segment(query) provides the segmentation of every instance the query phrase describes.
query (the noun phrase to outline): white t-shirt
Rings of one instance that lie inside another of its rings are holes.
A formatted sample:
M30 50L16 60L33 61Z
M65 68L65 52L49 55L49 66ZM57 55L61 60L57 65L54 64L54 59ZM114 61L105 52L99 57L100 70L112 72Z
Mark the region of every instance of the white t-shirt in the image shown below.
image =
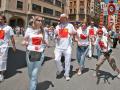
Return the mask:
M95 27L88 26L87 28L87 32L89 36L95 36L97 34L97 30L99 30Z
M63 23L65 24L62 23L58 25L57 24L55 31L55 35L58 35L59 39L56 40L56 48L63 49L67 49L69 45L70 47L72 44L72 35L71 37L70 33L75 33L76 31L73 25L69 23Z
M81 27L77 30L77 34L79 38L79 41L78 41L81 47L82 46L88 46L89 45L88 36L87 30L82 30Z
M44 38L42 34L38 32L40 32L40 31L36 29L37 30L33 30L32 28L27 28L27 29L25 33L25 38L29 39L28 40L28 43L27 50L39 52L43 52L44 48L45 50L46 45L44 43L43 45L43 40Z
M109 35L108 34L107 30L103 25L102 29L105 36Z
M0 47L5 47L3 46L8 47L9 41L12 35L13 37L14 33L13 30L10 26L6 25L2 25L4 26L0 26Z
M109 49L110 51L110 46L108 42L108 38L106 36L102 36L102 38L97 37L95 44L98 45L99 49L104 52L108 51Z

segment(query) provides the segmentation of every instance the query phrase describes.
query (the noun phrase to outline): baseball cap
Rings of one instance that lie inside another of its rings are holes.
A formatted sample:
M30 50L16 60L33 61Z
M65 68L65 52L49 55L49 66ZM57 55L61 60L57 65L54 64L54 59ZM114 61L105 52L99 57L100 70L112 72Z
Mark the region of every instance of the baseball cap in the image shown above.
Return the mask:
M64 13L60 15L60 18L64 18L62 17L68 18L68 16Z

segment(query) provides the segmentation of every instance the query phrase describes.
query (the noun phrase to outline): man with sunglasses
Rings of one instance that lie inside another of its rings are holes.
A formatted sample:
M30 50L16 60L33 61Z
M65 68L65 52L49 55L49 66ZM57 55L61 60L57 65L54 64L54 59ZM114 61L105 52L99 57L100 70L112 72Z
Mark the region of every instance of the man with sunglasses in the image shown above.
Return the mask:
M56 45L54 53L55 55L55 61L57 69L57 77L59 77L62 72L63 71L65 70L64 77L65 75L65 78L67 81L70 80L69 74L70 72L70 64L71 60L72 48L72 37L75 33L76 35L76 31L73 25L68 22L68 16L65 14L61 14L60 17L60 22L56 27L55 31ZM61 61L61 56L64 55L65 59L65 69L63 67Z

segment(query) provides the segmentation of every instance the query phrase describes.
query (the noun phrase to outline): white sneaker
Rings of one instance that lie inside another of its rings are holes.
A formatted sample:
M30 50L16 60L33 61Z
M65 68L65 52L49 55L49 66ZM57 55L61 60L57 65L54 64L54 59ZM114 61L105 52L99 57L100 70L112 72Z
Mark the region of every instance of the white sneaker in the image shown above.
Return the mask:
M118 74L117 77L118 78L120 79L120 74Z
M93 73L93 77L98 77L100 73L96 74L97 73Z
M71 79L69 78L71 77L67 76L65 77L66 81L69 81Z
M79 77L82 73L80 69L79 69L77 73L77 74Z
M0 75L0 81L1 83L4 79L4 77L1 73Z

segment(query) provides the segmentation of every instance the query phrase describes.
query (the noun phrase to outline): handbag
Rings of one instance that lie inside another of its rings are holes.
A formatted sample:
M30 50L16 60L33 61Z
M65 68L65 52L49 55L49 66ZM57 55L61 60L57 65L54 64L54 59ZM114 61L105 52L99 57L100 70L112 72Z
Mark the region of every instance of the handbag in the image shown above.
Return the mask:
M42 53L34 51L29 51L29 60L33 62L36 61L40 61L40 54Z

